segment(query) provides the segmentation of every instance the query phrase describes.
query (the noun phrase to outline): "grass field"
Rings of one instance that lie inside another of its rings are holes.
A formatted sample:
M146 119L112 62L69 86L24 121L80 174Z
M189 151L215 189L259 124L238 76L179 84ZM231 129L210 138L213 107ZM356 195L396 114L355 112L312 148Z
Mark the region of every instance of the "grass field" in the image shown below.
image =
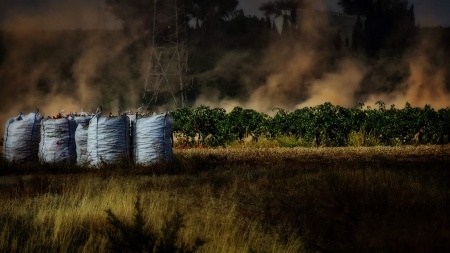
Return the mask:
M342 148L266 148L176 149L174 161L145 167L134 165L127 161L94 169L58 164L15 165L2 161L0 165L0 252L112 252L121 250L131 252L149 249L144 247L132 248L133 244L146 243L140 235L149 235L161 244L172 238L172 243L184 252L193 251L197 238L205 242L196 252L450 252L450 146L402 146L398 147ZM110 210L115 217L109 216L106 210ZM119 224L111 221L117 217Z

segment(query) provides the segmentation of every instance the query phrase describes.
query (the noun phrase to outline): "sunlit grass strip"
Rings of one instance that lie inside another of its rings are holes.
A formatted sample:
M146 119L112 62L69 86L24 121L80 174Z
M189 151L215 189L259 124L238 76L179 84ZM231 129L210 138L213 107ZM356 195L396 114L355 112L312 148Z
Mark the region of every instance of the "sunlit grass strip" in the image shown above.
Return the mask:
M300 147L291 148L281 147L268 147L250 148L238 146L234 147L222 148L184 149L174 149L174 154L183 157L213 155L216 157L222 157L234 160L257 158L260 160L268 159L283 160L287 158L291 158L301 160L306 160L309 158L325 158L337 161L344 159L351 160L377 160L377 158L385 158L391 160L401 160L416 159L422 157L423 159L436 158L444 158L450 155L450 145L424 145L420 146L399 146L391 147L387 146L365 147L320 147L316 148Z
M141 199L147 224L154 228L161 228L165 220L176 212L180 212L185 215L186 225L182 232L180 239L186 242L193 242L193 238L200 237L206 239L206 243L199 252L244 252L251 248L261 250L269 249L274 252L297 252L302 247L299 238L292 238L289 246L278 240L277 235L268 233L261 229L257 222L250 222L242 219L236 210L236 205L227 198L222 199L212 195L212 189L208 186L197 186L189 191L194 195L178 194L177 189L171 189L173 184L182 179L174 179L166 176L156 177L125 177L104 179L97 177L84 177L60 179L52 183L56 192L46 191L37 194L27 189L28 184L32 184L32 178L25 177L23 182L24 188L8 199L7 204L0 207L0 212L3 226L0 230L0 251L30 252L49 251L71 252L75 251L86 252L101 252L108 248L108 242L103 233L108 227L104 210L110 209L119 217L130 220L133 213L133 205L139 195ZM16 178L1 178L1 184L10 184L12 188L18 186L12 183ZM189 176L184 179L189 181Z

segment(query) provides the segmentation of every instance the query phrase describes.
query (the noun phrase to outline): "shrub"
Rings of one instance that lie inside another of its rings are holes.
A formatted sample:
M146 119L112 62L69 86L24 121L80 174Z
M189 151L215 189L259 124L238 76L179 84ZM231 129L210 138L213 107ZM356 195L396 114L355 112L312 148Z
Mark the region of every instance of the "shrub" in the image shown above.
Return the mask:
M281 136L280 136L276 139L278 143L279 143L281 147L295 147L306 146L310 146L313 145L307 142L302 138L297 138L296 136L292 135L285 136L287 135L283 135Z
M348 141L348 146L356 146L356 147L360 146L364 146L364 134L361 132L353 131L349 134Z
M184 227L184 223L183 216L177 212L168 220L167 220L161 230L161 235L149 229L145 229L146 224L139 198L135 201L135 211L132 224L127 224L126 222L122 221L109 209L105 211L107 215L107 220L113 229L106 232L111 247L111 251L116 252L140 252L187 253L194 252L206 242L198 238L195 240L194 244L191 248L186 243L178 244L179 231Z

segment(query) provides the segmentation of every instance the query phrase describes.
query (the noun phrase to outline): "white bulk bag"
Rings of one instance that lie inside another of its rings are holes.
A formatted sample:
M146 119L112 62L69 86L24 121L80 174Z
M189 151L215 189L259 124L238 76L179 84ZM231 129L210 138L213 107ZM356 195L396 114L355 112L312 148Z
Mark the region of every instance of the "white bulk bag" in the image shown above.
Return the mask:
M76 145L77 161L78 164L84 164L88 163L89 159L88 158L87 146L88 134L88 125L80 124L78 124L78 125L75 132L75 141Z
M88 132L87 151L91 165L96 165L103 161L103 162L110 163L124 157L128 157L130 150L130 123L129 118L125 115L114 117L103 117L99 115L95 115L90 122Z
M41 128L41 139L39 149L39 157L42 162L75 162L76 158L75 132L77 125L75 121L68 118L62 118L58 119L46 119L42 121Z
M7 121L5 128L3 154L6 160L11 161L23 162L28 161L36 161L38 157L38 153L40 138L40 127L42 116L36 113L31 113L24 116L21 112L18 117L12 118Z
M133 132L134 148L134 155L136 163L143 164L153 163L162 160L168 161L172 159L173 155L172 150L172 143L171 139L173 120L167 113L145 118L137 118Z

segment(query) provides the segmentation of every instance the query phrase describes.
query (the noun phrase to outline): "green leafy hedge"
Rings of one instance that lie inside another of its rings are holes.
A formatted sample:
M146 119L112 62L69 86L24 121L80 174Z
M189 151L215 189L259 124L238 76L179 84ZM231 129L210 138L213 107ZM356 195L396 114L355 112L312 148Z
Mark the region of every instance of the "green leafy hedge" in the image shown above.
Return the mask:
M269 139L274 139L286 136L292 136L301 140L305 145L328 146L345 146L352 145L351 137L356 133L361 136L362 141L361 145L369 146L376 145L445 144L449 144L450 128L450 108L436 110L427 105L423 108L412 107L407 103L404 109L396 109L394 104L387 110L383 101L377 101L378 109L373 109L369 107L363 109L362 103L355 108L346 108L326 103L313 107L306 107L290 112L279 108L273 109L276 114L272 117L254 110L235 107L229 114L223 108L211 108L207 106L202 106L195 108L181 108L171 112L174 122L173 131L184 145L223 146L234 141L242 141L249 137L255 142L261 137Z

